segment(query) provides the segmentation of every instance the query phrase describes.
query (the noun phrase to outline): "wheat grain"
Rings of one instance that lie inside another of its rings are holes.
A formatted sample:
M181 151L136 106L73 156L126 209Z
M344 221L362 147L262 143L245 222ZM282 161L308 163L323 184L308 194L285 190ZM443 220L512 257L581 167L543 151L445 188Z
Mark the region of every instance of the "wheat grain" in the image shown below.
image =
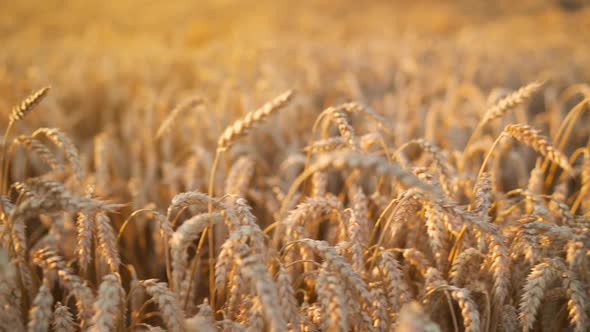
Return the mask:
M312 182L312 190L310 196L312 197L316 197L320 198L326 196L326 192L328 183L328 177L326 173L324 172L317 172L312 175L311 184Z
M110 218L103 212L100 212L95 215L95 221L97 232L98 243L100 250L99 250L104 256L104 258L108 264L112 272L117 272L118 268L121 263L117 246L116 236L112 227Z
M312 144L304 148L304 151L309 152L317 153L322 152L327 152L341 149L345 147L347 143L344 137L339 136L335 137L331 137L313 142Z
M355 216L355 220L358 225L357 231L353 232L358 238L359 243L361 247L366 248L369 240L370 235L370 231L372 227L370 220L369 211L369 204L368 199L363 190L361 186L352 183L349 187L348 194L350 201L352 210L354 211Z
M352 149L359 149L359 142L358 138L355 133L354 127L350 123L347 116L343 111L339 110L335 110L329 113L329 117L335 122L341 135L344 139L348 146Z
M92 244L93 230L95 222L95 215L88 212L90 211L82 211L78 216L76 220L77 237L78 239L76 249L79 265L84 274L87 270L88 266L92 259L91 250Z
M352 254L352 269L358 273L361 273L364 269L364 259L363 254L366 248L365 242L363 241L362 234L362 228L357 220L357 216L353 209L346 209L343 217L345 221L346 227L346 233Z

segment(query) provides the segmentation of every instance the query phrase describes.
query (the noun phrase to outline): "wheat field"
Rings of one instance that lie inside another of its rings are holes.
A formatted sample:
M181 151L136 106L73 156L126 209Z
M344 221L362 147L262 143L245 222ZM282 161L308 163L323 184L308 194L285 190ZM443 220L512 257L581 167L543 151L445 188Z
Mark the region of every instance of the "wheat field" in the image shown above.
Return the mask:
M590 331L590 24L589 1L512 1L401 2L309 1L288 2L219 0L203 3L184 0L167 3L132 0L104 2L46 1L5 3L0 14L0 135L0 331L398 331Z

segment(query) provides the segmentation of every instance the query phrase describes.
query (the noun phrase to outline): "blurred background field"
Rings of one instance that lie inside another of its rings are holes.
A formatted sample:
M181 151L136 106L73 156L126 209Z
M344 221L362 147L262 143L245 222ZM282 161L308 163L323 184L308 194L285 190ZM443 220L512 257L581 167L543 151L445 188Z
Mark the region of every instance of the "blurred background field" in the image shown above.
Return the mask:
M449 2L427 1L298 1L294 3L283 1L87 1L4 1L0 17L0 38L2 42L0 57L0 108L7 110L34 87L50 84L55 88L50 97L53 106L61 108L62 113L84 114L87 109L101 114L106 121L73 117L68 122L102 127L117 115L109 114L132 100L119 100L116 107L103 108L112 99L122 99L137 82L149 80L159 94L165 85L177 84L193 91L207 90L223 81L232 80L243 89L260 89L269 74L280 76L285 86L297 87L298 82L287 80L310 80L328 77L332 88L352 74L359 76L360 84L370 90L381 86L399 70L407 72L449 70L452 77L460 81L464 75L472 75L484 88L499 84L512 87L539 77L553 77L557 83L568 84L588 79L587 61L590 31L590 8L585 1L453 1ZM362 77L371 75L380 76L372 85ZM345 98L355 98L347 90L338 95Z

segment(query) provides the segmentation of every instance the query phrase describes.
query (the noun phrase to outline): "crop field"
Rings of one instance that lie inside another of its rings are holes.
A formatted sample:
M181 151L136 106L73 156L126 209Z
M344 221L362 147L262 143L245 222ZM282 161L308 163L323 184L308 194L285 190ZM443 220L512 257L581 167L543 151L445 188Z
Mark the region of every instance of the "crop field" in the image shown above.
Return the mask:
M0 331L203 331L399 331L578 331L590 331L590 2L582 0L524 1L268 1L138 1L3 1L0 17Z

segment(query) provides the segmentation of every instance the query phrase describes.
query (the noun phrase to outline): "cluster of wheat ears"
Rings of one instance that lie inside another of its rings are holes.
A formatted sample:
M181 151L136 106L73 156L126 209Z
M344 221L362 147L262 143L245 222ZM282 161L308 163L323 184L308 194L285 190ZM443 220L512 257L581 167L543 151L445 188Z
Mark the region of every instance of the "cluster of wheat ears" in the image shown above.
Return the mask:
M414 139L395 147L388 142L389 122L370 108L357 103L346 103L324 109L315 120L307 148L273 172L290 179L287 187L272 181L281 181L245 150L222 171L218 162L267 119L283 111L298 95L289 90L229 125L219 137L206 192L193 190L175 194L164 212L150 206L127 213L124 221L114 224L124 206L97 196L95 186L108 185L110 175L106 161L96 161L96 174L83 194L67 189L68 183L84 182L84 165L73 141L57 128L39 128L31 134L12 136L11 130L31 113L50 91L43 87L13 108L4 137L2 166L0 323L12 330L47 331L50 326L57 331L109 331L135 329L182 331L249 330L292 331L342 331L533 330L541 319L579 332L590 328L589 318L590 182L590 146L581 146L569 157L559 150L567 143L573 126L587 108L587 98L578 103L563 120L554 145L538 130L526 124L509 124L495 134L495 142L477 136L495 128L492 124L542 89L542 83L536 81L495 100L479 120L463 152L445 150L425 139ZM525 186L500 192L502 169L503 156L518 145L531 147L538 157ZM162 280L140 278L126 258L133 245L120 243L127 227L142 214L144 223L132 238L158 247L156 256L133 260L152 267ZM11 156L21 147L50 166L45 174L10 180ZM171 134L178 115L205 102L202 98L190 98L180 103L157 129L156 140ZM355 116L375 124L379 130L361 134L350 120ZM94 151L99 160L109 153L99 137ZM62 241L75 242L67 247Z
M148 39L120 47L84 45L66 38L42 56L26 47L20 35L2 45L0 57L0 136L0 331L405 331L590 331L590 95L590 86L576 83L590 78L586 46L563 47L552 33L545 43L506 42L507 47L489 45L510 34L481 43L479 35L465 28L449 41L406 34L392 43L387 36L355 39L352 29L333 30L340 17L322 17L295 15L307 29L302 37L284 30L275 40L249 43L246 30L231 49L214 42L197 52L160 50ZM379 28L368 21L349 21L361 31ZM100 41L108 30L86 31ZM547 14L546 25L558 19Z

